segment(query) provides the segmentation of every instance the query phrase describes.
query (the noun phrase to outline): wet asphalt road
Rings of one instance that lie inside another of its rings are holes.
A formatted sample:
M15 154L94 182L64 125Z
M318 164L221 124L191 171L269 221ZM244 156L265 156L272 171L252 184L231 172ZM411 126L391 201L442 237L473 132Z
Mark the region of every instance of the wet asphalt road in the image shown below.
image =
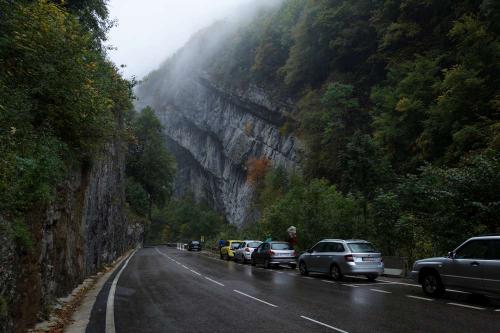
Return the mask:
M419 287L405 280L381 278L375 283L369 283L366 279L348 277L340 283L334 282L321 275L300 276L296 270L281 268L271 270L225 261L199 254L161 246L141 249L134 254L120 276L116 288L113 311L116 333L150 332L376 332L500 332L500 306L497 300L479 299L463 293L449 292L443 299L435 300L426 297ZM101 291L93 309L87 333L105 332L106 306L111 284L119 268Z

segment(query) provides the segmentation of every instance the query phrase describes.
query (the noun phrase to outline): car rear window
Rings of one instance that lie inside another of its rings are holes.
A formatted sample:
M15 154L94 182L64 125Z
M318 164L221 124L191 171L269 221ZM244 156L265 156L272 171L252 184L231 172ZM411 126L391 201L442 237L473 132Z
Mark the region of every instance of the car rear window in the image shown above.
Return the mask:
M289 244L285 243L272 243L271 246L272 249L277 250L289 250L290 248Z
M258 242L249 242L247 245L247 247L254 248L256 248L262 243Z
M373 247L373 245L372 244L368 243L349 243L347 244L352 253L374 253L378 251Z
M241 243L237 242L235 242L231 243L231 247L230 245L231 249L233 249L239 247Z
M199 242L197 241L192 241L191 243L195 245L199 244Z

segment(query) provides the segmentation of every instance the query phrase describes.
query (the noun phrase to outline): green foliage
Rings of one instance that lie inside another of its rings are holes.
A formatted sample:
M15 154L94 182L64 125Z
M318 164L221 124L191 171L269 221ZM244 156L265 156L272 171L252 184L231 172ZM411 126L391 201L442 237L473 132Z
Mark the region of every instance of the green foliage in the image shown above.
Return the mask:
M307 247L322 237L368 237L387 253L407 256L413 258L445 252L467 237L485 231L497 231L500 222L492 216L498 215L494 187L498 188L496 172L500 142L500 9L498 1L442 0L285 0L280 7L259 13L257 18L224 36L222 45L208 57L206 69L220 84L239 88L255 84L265 88L269 96L295 102L298 110L286 117L294 120L283 125L279 132L286 137L292 130L306 145L302 167L304 178L288 175L281 169L268 171L258 184L255 205L263 215L260 221L240 233L261 239L268 233L283 239L286 228L292 224L299 227L300 246ZM206 30L199 40L201 46L211 33ZM220 25L211 31L220 35ZM154 74L156 80L162 76L160 71Z
M3 216L9 219L24 216L26 212L51 202L55 197L57 184L64 180L68 169L80 163L89 163L101 152L105 143L123 134L118 122L131 106L131 84L120 77L116 69L105 57L96 45L91 31L76 17L59 6L47 1L1 1L0 42L0 151L2 157L0 164L0 210ZM80 6L93 6L97 3L81 2Z
M28 5L9 4L3 3L2 7L9 6L8 15L3 22L1 29L3 33L0 39L0 85L5 93L18 95L19 101L13 105L3 105L7 112L11 116L8 125L18 127L18 123L28 123L36 130L50 132L67 144L80 155L90 155L114 133L114 122L115 100L111 98L116 85L124 85L112 65L106 61L99 51L93 48L91 35L83 29L75 18L54 5L41 1ZM20 101L27 102L22 114L15 112Z
M126 187L126 200L133 212L138 215L144 217L148 215L148 209L149 203L148 198L148 194L141 185L141 184L135 181L132 177L128 177Z
M12 236L17 245L18 249L29 252L33 250L33 246L34 246L32 238L30 232L27 227L25 223L20 219L16 219L11 225Z
M148 107L134 117L131 122L134 138L129 147L127 158L127 175L129 178L129 186L127 186L127 197L131 200L129 202L139 215L145 209L137 206L143 204L144 195L146 195L148 215L151 221L151 214L153 204L161 208L170 197L172 189L173 178L175 174L175 163L165 146L165 139L163 133L163 127L152 109Z
M0 318L5 318L7 316L8 312L8 305L7 301L4 297L0 297Z
M358 201L353 196L345 196L338 192L335 187L324 180L313 180L307 183L299 177L294 177L287 193L266 208L263 213L261 231L261 237L269 234L275 239L286 239L286 229L292 225L298 228L298 246L302 249L308 248L321 238L339 238L368 237L369 227L364 223L362 208Z
M500 226L498 218L500 211L500 202L498 196L498 189L500 185L500 161L498 152L489 151L481 154L465 158L458 167L448 168L442 168L429 165L425 166L418 176L410 175L404 178L394 190L382 193L375 199L375 222L378 232L383 238L380 244L386 244L388 253L392 253L399 249L405 250L407 255L411 256L414 248L418 248L418 241L425 239L432 245L428 246L428 254L442 254L452 249L467 237L488 232L492 233L497 232Z
M187 197L179 200L172 200L162 209L155 211L150 229L147 236L147 241L151 243L174 242L179 241L200 240L202 235L206 241L214 241L218 237L227 236L234 233L235 229L230 227L223 217L203 204L195 203L192 198ZM225 232L226 235L220 234Z
M331 208L338 202L352 208L346 216L351 216L353 225L360 226L354 233L341 225L335 226L344 236L369 237L386 253L402 255L413 258L445 252L469 236L486 231L496 232L500 223L494 216L498 207L493 188L498 188L496 171L500 144L500 69L500 27L498 23L498 6L492 1L472 2L464 0L424 1L403 0L349 1L318 1L308 0L299 5L294 1L287 1L266 19L253 67L257 79L278 81L294 90L299 111L297 131L306 144L304 167L305 180L291 185L289 177L274 171L269 172L262 187L258 189L257 206L263 212L262 221L247 231L260 236L270 232L282 238L289 224L299 225L306 243L327 236L331 230L327 223L328 209L319 205L324 199L313 201L308 198L328 198ZM326 179L336 186L333 190L316 179ZM286 8L294 8L289 16L282 16Z

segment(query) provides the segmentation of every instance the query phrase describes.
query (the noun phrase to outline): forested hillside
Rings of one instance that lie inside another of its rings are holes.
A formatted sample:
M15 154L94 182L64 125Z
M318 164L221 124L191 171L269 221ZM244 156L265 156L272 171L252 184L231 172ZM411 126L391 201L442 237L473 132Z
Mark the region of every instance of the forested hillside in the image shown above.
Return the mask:
M322 237L353 237L371 239L386 255L397 254L412 258L446 252L471 235L498 231L500 224L500 154L500 6L498 1L438 0L285 0L277 9L262 9L255 19L225 36L214 52L211 45L206 53L192 52L192 66L199 67L221 86L244 91L245 87L259 86L278 99L292 101L297 110L285 114L286 120L280 130L282 135L297 135L306 146L301 165L294 175L286 172L261 156L259 173L253 174L251 164L248 169L248 182L257 189L255 205L262 214L258 222L243 230L243 236L262 237L269 234L282 239L289 224L299 227L299 247L306 248ZM146 79L145 87L159 95L159 82L182 55L202 45L210 45L210 35L221 35L221 24L217 24L196 36L182 51Z
M349 1L299 1L289 0L279 9L245 31L248 37L233 46L235 50L245 47L251 55L237 67L229 68L230 73L245 68L250 80L271 87L276 83L280 91L295 97L299 112L290 116L286 129L296 131L307 145L302 179L295 181L275 171L270 172L261 185L262 228L277 233L291 223L303 230L303 245L308 245L323 234L338 237L366 237L375 240L386 254L398 253L412 257L445 252L470 235L498 231L499 226L500 149L500 7L497 1L415 1L411 0Z

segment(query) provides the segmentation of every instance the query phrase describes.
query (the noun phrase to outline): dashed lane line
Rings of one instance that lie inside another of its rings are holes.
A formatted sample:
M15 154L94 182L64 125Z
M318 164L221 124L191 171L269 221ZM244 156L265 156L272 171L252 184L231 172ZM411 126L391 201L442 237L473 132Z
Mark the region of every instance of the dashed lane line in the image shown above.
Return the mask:
M322 282L335 284L336 282L329 280L321 280Z
M461 307L472 309L479 310L484 310L486 309L482 307L478 307L464 304L450 302L446 304L451 305Z
M418 296L410 295L406 295L406 297L414 299L429 301L434 301L433 299L429 298L422 297Z
M352 284L354 285L362 287L360 286L366 286L383 285L389 285L393 283L387 282L381 282L379 283L366 283L362 284L356 283L358 284Z
M188 269L189 269L187 266L183 265L182 266L183 268Z
M500 312L500 309L496 309L495 312Z
M320 325L331 329L342 333L348 333L347 331L343 330L327 324L321 322L311 318L304 316L299 316L302 318Z
M414 287L421 288L421 286L417 284L413 284L400 282L391 281L379 279L377 280L383 282L389 282L387 283L398 285L402 285ZM463 294L469 294L471 293L467 292L459 290L450 289L446 289L446 291Z
M119 278L133 256L137 250L134 251L125 262L123 266L115 277L112 283L108 296L106 307L105 330L106 333L115 333L115 329L114 306L114 299L117 283Z
M260 299L247 294L235 289L233 291L237 293L252 299L267 305L273 307L278 307L278 306L273 304Z
M199 276L200 276L202 275L198 272L191 269L190 270L191 272Z
M375 292L382 293L391 294L392 292L384 290L378 289L370 289L370 290Z
M224 287L224 284L221 283L210 278L206 276L205 275L205 279L207 279L207 280L220 286Z

